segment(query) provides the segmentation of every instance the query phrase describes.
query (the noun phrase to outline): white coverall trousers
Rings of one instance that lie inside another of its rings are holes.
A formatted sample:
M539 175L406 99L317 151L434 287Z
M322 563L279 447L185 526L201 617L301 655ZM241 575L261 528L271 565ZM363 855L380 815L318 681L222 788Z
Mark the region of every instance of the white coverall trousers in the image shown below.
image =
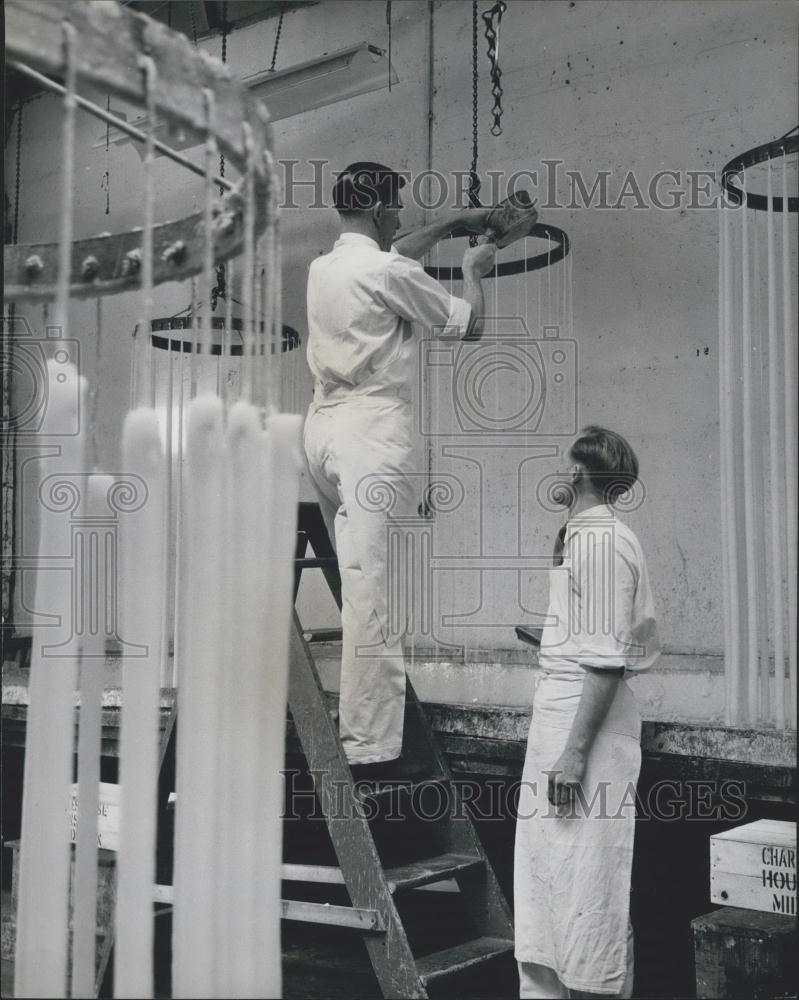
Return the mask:
M401 754L406 679L400 628L390 630L388 608L388 517L407 516L413 511L414 497L410 478L412 451L412 410L410 404L394 396L354 395L345 398L311 404L305 425L304 443L309 466L319 497L321 511L337 553L342 582L342 620L343 636L339 715L340 736L349 762L361 764L392 760Z

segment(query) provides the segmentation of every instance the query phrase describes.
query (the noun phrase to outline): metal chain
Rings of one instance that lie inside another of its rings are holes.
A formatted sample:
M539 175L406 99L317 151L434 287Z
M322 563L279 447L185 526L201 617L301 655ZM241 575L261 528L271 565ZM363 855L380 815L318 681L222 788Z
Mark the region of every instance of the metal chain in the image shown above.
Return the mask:
M223 63L227 63L227 44L229 28L227 18L228 5L227 0L224 0L222 11L222 19L221 40L222 44L221 59Z
M500 121L503 113L502 104L503 89L501 85L501 71L498 58L499 29L502 16L508 5L502 0L498 0L491 9L482 14L485 25L485 36L488 43L488 53L494 102L492 113L494 120L490 130L492 135L497 136L503 133ZM496 29L493 23L496 17Z
M19 234L19 213L21 181L21 155L22 125L24 104L20 102L17 120L16 140L15 163L15 195L12 240L14 244L18 244Z
M224 262L216 265L216 283L210 293L210 302L212 312L216 310L219 298L227 299L226 268ZM229 27L227 18L228 10L228 1L224 0L222 8L221 49L221 60L223 64L227 64L227 46ZM220 177L225 177L225 160L224 153L220 151ZM220 187L220 196L224 195L224 188Z
M110 122L106 121L105 152L105 171L103 177L103 182L105 187L106 197L105 214L110 215ZM107 95L106 111L110 114L110 94Z
M387 0L386 7L386 19L388 30L388 89L391 93L392 42L392 0Z
M284 16L284 10L281 8L275 40L271 64L268 72L275 72L276 64Z
M197 32L194 8L194 0L189 0L188 7L189 5L189 10L192 38L193 43L196 49L198 43L197 38Z
M474 207L480 207L479 193L480 187L480 180L477 172L478 160L478 21L477 0L473 0L472 9L472 156L469 183L469 203ZM477 235L470 235L469 240L470 246L475 246L477 242Z
M221 60L223 64L227 64L227 48L229 28L227 19L228 7L228 1L224 0L222 9ZM220 152L220 177L225 177L225 162L224 153ZM220 186L220 196L224 195L224 189Z

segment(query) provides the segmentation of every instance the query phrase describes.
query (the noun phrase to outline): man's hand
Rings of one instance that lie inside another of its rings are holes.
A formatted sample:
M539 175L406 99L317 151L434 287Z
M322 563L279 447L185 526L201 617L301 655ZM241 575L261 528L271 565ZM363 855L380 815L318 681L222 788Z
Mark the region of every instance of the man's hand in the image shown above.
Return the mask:
M587 763L587 758L585 754L567 747L549 771L548 784L548 801L557 808L557 816L562 816L573 809L573 805L576 800L576 792L581 786L585 774Z
M474 279L479 279L491 271L495 264L496 246L491 242L473 247L469 247L465 252L463 257L462 266L464 277L468 276Z
M488 218L494 209L490 208L471 208L463 210L458 214L457 221L467 230L472 233L481 234L485 233L485 229Z

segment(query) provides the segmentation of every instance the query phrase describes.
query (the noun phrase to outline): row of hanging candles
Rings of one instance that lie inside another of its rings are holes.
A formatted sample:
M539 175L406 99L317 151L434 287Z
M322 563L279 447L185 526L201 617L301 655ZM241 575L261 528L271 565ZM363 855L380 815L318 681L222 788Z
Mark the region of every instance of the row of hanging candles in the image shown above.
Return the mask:
M561 261L547 262L546 266L508 276L483 280L488 316L482 341L476 349L485 352L487 370L491 368L491 354L500 352L503 337L518 345L519 337L535 342L551 337L554 331L561 340L574 339L573 304L573 250ZM464 574L440 573L424 587L416 587L413 593L432 596L437 609L433 617L439 624L445 617L452 625L440 630L435 637L469 650L474 627L458 629L457 620L463 617L464 595ZM427 439L426 469L428 481L434 483L442 470L437 452L440 442L449 440L447 435L457 434L457 423L453 423L452 403L437 395L430 380L426 379L423 406L427 407L426 421L432 432ZM517 582L510 574L480 573L481 599L489 607L520 599ZM498 363L493 372L495 379L483 398L487 409L492 408L496 419L509 409L514 412L517 401L499 381L504 375ZM464 245L463 239L449 239L437 244L432 250L429 263L436 269L460 266ZM538 239L526 238L497 252L498 263L520 258L527 261L535 254L554 256L551 243L544 249ZM459 551L458 528L453 519L441 518L434 522L436 551ZM533 455L533 446L546 431L530 425L524 435L527 454ZM410 635L409 640L412 657L417 646L426 647L432 639L429 635ZM460 283L446 278L445 283L451 294L459 294ZM493 594L494 587L507 587L501 594ZM546 391L546 385L532 387L537 391ZM544 378L552 376L545 363ZM526 551L522 540L517 540L521 546L517 552ZM490 453L496 458L501 452L493 448ZM416 622L424 619L417 608ZM487 638L483 635L477 641L486 644ZM529 373L515 372L524 379ZM479 576L476 565L473 580Z
M291 561L295 528L300 418L270 414L264 426L254 395L277 397L272 362L280 319L278 258L274 220L266 232L262 268L256 265L252 171L250 160L244 186L243 321L242 398L233 403L207 391L190 400L185 417L185 456L180 454L179 470L185 465L185 482L177 481L183 514L177 526L182 558L176 576L181 591L175 638L183 669L176 670L181 724L177 755L173 953L173 995L243 996L280 995L279 921L282 788L279 769L284 738ZM214 262L207 243L202 285L203 310L193 310L199 321L200 354L209 356L212 333L210 298ZM209 224L215 143L207 143L206 219ZM153 363L150 350L141 353L144 386L153 384L145 369ZM245 146L252 155L252 141L245 128ZM279 502L270 502L280 481ZM199 387L193 366L192 392ZM141 329L149 329L149 316L143 317ZM265 650L269 650L269 669L264 669Z
M780 164L767 161L765 183L768 206L765 212L719 205L719 310L722 506L722 544L725 610L725 638L728 723L735 724L772 720L780 728L796 724L796 457L796 359L793 324L795 288L790 279L796 248L795 221L787 210L775 215L773 195L781 193L783 207L788 204L788 171L795 168L784 155ZM774 680L770 677L773 656Z
M200 465L209 455L206 445L219 439L226 408L208 397L190 403L187 438L186 565L193 568L214 560L214 573L190 573L182 585L189 591L183 622L184 646L220 608L223 620L201 647L222 697L216 725L209 730L190 726L192 698L204 679L188 656L180 698L187 700L178 754L186 805L176 810L181 830L175 845L176 866L183 874L185 897L176 890L175 925L195 940L175 944L176 995L197 995L191 979L197 958L196 935L216 920L224 932L209 951L215 970L199 991L218 996L279 995L280 766L282 755L300 418L270 414L264 432L260 407L243 399L231 407L221 456L225 471L224 504L210 495ZM57 660L46 661L43 642L35 642L31 670L28 752L26 758L15 984L17 996L65 996L69 867L68 803L71 777L73 702L80 656L81 697L75 914L87 913L96 898L96 811L99 764L103 641L96 633L80 650L73 634L70 574L46 571L44 561L37 577L37 607L59 615L69 640ZM137 404L124 420L123 449L125 475L141 485L147 501L120 517L121 636L130 654L123 658L123 703L120 759L121 821L116 914L115 995L153 995L152 926L161 660L166 654L163 618L167 463L151 398L152 372L147 348L137 356ZM41 475L59 473L79 498L84 481L90 515L107 503L112 479L96 471L86 480L86 382L71 363L48 362L48 401L42 439L73 425L81 432L59 440L59 459L45 460ZM56 321L68 335L74 136L74 31L66 24L67 72L64 124L64 163ZM266 239L265 290L244 281L245 329L251 356L258 336L252 314L268 310L268 323L258 326L271 337L280 329L275 225ZM91 995L94 975L94 913L74 922L72 995ZM152 298L152 144L145 159L141 330L148 330ZM39 554L44 559L69 551L70 511L41 509ZM243 836L250 846L248 858L210 881L200 859L229 857L232 843ZM255 274L251 171L246 188L244 274ZM251 397L259 377L262 393L269 389L266 359L245 373L245 392ZM203 579L215 582L213 600L196 600L189 588ZM189 886L210 882L214 891L195 909ZM227 739L232 745L195 766L201 750ZM155 66L144 60L149 102L154 91ZM235 958L243 946L250 952L249 963L237 964ZM278 476L280 499L266 506ZM228 927L244 912L234 941ZM203 822L187 823L193 805ZM220 538L220 547L208 552L210 536ZM218 507L207 512L206 498Z

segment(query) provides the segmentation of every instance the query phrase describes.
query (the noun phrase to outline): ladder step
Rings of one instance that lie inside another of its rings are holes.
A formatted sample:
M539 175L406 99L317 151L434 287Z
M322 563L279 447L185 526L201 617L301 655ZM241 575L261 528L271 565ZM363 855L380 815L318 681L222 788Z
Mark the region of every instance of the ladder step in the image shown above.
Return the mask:
M377 910L321 903L291 900L281 900L281 915L283 919L304 922L317 923L348 927L360 930L381 932L385 931L385 917ZM174 889L172 885L155 884L153 888L153 899L154 903L174 905ZM331 876L327 878L305 879L309 881L323 881L343 884L344 880L339 869L330 867L328 871ZM322 866L283 866L283 878L297 877L286 873L286 869L303 868L315 870L318 876Z
M457 874L483 865L483 859L479 857L455 854L442 854L442 855L396 867L385 869L385 875L391 892L446 880ZM283 863L281 867L281 878L286 881L307 882L317 884L346 884L340 868L333 866L290 863Z
M338 567L338 562L336 556L331 557L315 557L299 558L294 560L295 568L309 569L314 568Z
M455 854L443 854L439 856L387 869L385 875L392 893L401 889L412 888L439 881L444 881L461 872L483 866L483 859L479 857Z
M384 917L378 910L311 902L290 900L281 900L282 919L303 922L318 923L353 928L364 932L385 932L386 926Z
M342 628L324 628L305 630L303 632L303 637L307 643L316 643L341 641L342 637Z
M293 863L282 863L281 868L281 879L288 881L308 882L318 884L346 884L340 868L326 865L313 865Z
M438 788L448 795L452 794L446 778L423 777L414 779L410 777L406 779L394 779L390 781L380 782L370 785L368 781L356 783L356 788L362 798L368 798L378 800L382 798L388 798L399 793L406 795L410 795L418 791L426 789Z
M431 954L417 960L416 965L419 976L426 985L478 965L496 957L513 952L514 940L490 937L481 937L442 951Z

